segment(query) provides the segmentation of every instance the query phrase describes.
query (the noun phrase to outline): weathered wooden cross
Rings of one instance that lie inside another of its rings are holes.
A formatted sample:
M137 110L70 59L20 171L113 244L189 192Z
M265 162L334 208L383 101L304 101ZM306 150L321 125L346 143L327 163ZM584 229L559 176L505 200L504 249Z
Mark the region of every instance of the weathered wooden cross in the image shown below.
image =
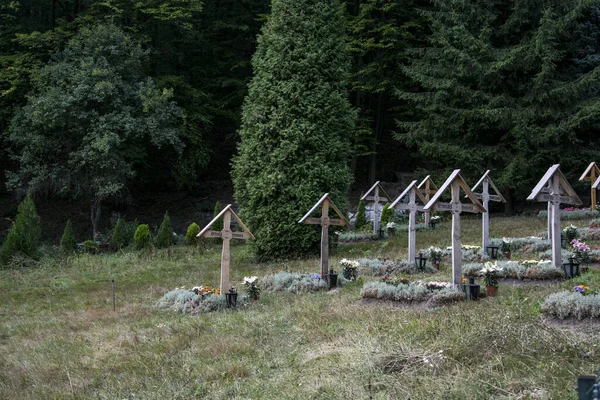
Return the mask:
M413 180L409 185L394 201L389 207L398 210L405 210L409 211L408 251L408 261L412 262L416 255L416 217L417 211L422 211L427 201L417 186L417 181ZM402 201L408 194L408 203L402 203ZM417 197L421 204L417 204Z
M482 205L485 210L482 214L482 248L485 252L486 247L489 246L489 200L493 201L506 203L506 201L494 183L489 175L491 170L487 170L480 180L475 184L471 190L476 198L482 201ZM479 185L482 185L482 193L476 193L475 191ZM496 194L490 194L489 189L490 185Z
M373 234L378 234L381 214L381 210L379 206L380 202L384 204L390 201L390 196L388 195L380 184L380 181L377 181L363 196L361 200L369 201L373 203L374 210L373 229ZM380 191L382 192L383 196L380 196Z
M418 186L418 188L424 196L427 204L431 198L433 194L437 193L438 188L433 181L428 174ZM428 227L430 223L431 212L424 212L425 221L425 225Z
M593 183L592 188L598 190L596 189L600 189L600 177L598 177L598 179Z
M215 238L223 238L221 262L221 268L220 291L222 295L228 292L230 288L229 280L230 258L230 240L233 239L256 239L255 238L250 231L232 209L232 205L229 203L196 237ZM223 216L223 230L220 231L210 230L211 226ZM244 231L242 232L233 232L231 229L231 218L233 217Z
M322 197L298 222L299 223L321 225L321 258L320 262L321 268L321 277L323 278L329 273L328 262L329 249L328 228L330 225L341 226L348 226L349 222L329 197L329 193L325 193ZM309 217L320 205L321 207L321 217L319 218ZM339 217L339 219L333 219L329 218L329 208L330 206Z
M462 254L461 233L460 214L463 212L470 212L475 213L482 212L486 212L486 210L471 191L469 187L460 174L459 168L452 173L430 201L424 206L424 211L448 211L452 212L452 266L453 270L452 279L452 283L455 288L462 286ZM443 203L439 200L443 194L449 187L451 190L452 203ZM469 204L464 204L460 202L460 190L462 189L471 203Z
M549 232L549 237L552 243L553 265L558 268L562 267L561 246L561 242L560 203L581 205L582 202L560 170L560 164L555 164L547 170L545 174L534 188L526 200L530 201L549 202L548 216L551 221L551 232Z
M596 192L597 188L593 185L600 177L600 169L595 162L591 162L585 171L579 179L579 181L588 181L592 184L591 193L591 209L596 211L596 197L597 193Z

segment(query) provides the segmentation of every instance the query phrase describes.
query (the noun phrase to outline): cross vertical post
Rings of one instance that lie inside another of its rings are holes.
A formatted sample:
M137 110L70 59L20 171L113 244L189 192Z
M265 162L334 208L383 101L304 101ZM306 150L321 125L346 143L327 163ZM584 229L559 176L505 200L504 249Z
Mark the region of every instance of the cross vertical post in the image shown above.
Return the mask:
M596 163L592 161L589 165L585 171L579 179L579 181L590 181L591 185L591 210L595 210L597 209L596 205L597 201L597 187L599 186L595 185L596 180L597 181L600 174L600 169Z
M452 202L452 283L453 287L458 287L462 285L462 255L461 232L461 226L460 215L461 211L460 194L460 186L458 182L452 182L451 190Z
M321 217L321 258L320 262L321 266L321 276L323 277L329 273L328 262L328 250L329 244L328 238L329 220L328 216L329 212L329 199L325 199L322 204Z
M408 258L409 262L415 261L416 253L416 201L415 203L416 198L415 191L410 191L409 198L409 205L410 209L409 216L409 241Z
M229 281L230 259L231 222L231 213L225 213L223 217L223 236L222 234L223 241L222 246L221 269L220 290L221 294L227 293L229 289Z
M483 212L482 215L482 248L484 251L489 244L489 212ZM483 189L482 204L485 209L489 210L488 205L489 207L489 184L488 180L484 179L483 184Z
M377 186L375 187L374 200L374 212L373 229L373 233L378 235L379 233L379 227L380 223L381 213L379 209L379 203L380 199L379 192L379 187Z
M554 266L558 268L562 265L561 246L561 226L560 203L558 196L560 196L559 178L556 175L552 177L552 190L551 194L555 196L550 202L552 211L552 258Z

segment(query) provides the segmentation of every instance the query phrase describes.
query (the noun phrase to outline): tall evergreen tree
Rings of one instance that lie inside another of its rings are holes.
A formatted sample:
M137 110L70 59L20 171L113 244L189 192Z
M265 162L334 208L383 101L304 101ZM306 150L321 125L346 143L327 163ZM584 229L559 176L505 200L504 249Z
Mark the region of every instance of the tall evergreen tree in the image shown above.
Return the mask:
M60 243L60 249L63 254L69 254L73 253L76 249L76 243L73 232L72 223L70 219L68 219L63 232Z
M354 114L350 105L346 86L349 64L342 8L334 1L294 0L273 0L271 14L258 40L258 47L253 59L254 74L243 109L238 154L234 160L232 172L236 199L241 208L245 220L257 239L254 244L257 255L262 258L279 258L316 249L319 242L319 231L313 226L300 225L296 222L326 191L341 209L347 208L347 192L351 179L348 167L349 157L349 140L354 124Z
M0 250L0 264L8 264L14 255L21 254L35 258L37 254L40 243L41 232L40 221L34 202L29 194L19 205L16 218Z
M590 18L597 7L590 7L591 2L584 0L565 2L558 0L539 2L435 0L435 10L423 13L433 25L428 48L413 50L410 65L403 70L420 85L420 92L399 92L400 98L410 100L418 109L418 119L401 121L398 138L408 144L417 146L421 155L425 156L431 169L449 169L460 168L473 179L487 169L495 169L495 178L500 185L525 195L549 166L561 162L564 171L580 172L590 160L599 158L600 137L596 133L600 125L600 58L598 37L584 33L590 31L590 24L598 29L598 17Z

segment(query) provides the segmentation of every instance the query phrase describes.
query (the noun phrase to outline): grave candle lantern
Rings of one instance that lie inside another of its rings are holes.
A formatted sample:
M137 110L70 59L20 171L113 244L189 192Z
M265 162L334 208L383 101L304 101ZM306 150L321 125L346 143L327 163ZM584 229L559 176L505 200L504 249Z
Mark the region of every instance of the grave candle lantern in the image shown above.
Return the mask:
M428 257L424 257L422 253L420 252L418 257L415 257L415 265L419 270L423 270L426 264L427 258Z

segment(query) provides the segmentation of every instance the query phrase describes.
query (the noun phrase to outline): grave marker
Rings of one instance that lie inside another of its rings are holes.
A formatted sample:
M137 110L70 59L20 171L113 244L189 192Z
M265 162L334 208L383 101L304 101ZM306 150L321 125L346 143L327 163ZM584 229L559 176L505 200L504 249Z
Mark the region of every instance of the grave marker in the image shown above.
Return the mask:
M585 171L579 179L579 181L588 181L592 184L591 193L591 209L596 211L596 197L597 193L596 191L598 185L593 186L597 180L600 179L600 169L595 162L591 162Z
M221 268L220 291L222 295L228 292L230 288L229 283L230 255L230 240L233 239L256 239L255 238L250 231L235 213L232 208L231 204L228 204L196 237L215 238L223 238L221 262ZM221 217L223 217L223 230L220 231L210 230L211 226ZM232 216L235 219L243 230L243 232L231 232L231 220Z
M398 210L405 210L409 211L408 252L408 258L409 262L415 261L416 253L416 215L417 211L422 211L427 201L417 186L417 181L413 180L409 185L394 201L389 207ZM400 202L408 195L409 196L409 200L408 204ZM417 198L423 204L421 205L416 203Z
M598 179L593 183L592 188L595 189L599 189L600 187L600 177L598 177Z
M379 234L379 226L381 214L381 211L379 207L379 203L383 202L384 206L387 202L391 201L390 198L380 184L380 181L378 181L362 196L361 200L372 202L374 206L373 233L377 235ZM380 197L380 190L384 196ZM372 196L370 194L373 192Z
M424 208L424 211L448 211L452 212L452 269L453 267L452 281L453 287L457 288L462 286L462 251L461 238L460 215L463 212L471 212L475 213L482 212L486 212L486 210L471 191L469 187L460 174L460 169L456 169L449 177ZM452 199L451 203L440 203L441 195L450 187ZM471 202L467 204L460 203L460 192L461 188L465 192L466 196Z
M341 226L348 226L349 222L329 197L329 193L325 193L322 197L306 214L298 223L321 225L322 230L321 235L321 258L320 262L321 266L321 277L323 278L329 273L328 262L328 228L330 225ZM321 218L313 218L309 216L321 205ZM333 219L329 218L329 209L330 205L340 219Z
M426 201L425 204L427 204L431 198L438 190L438 188L432 180L428 174L418 186ZM425 220L425 226L429 226L430 222L431 212L424 212Z
M582 203L577 195L560 170L560 164L555 164L547 170L545 174L534 188L526 200L531 201L538 201L542 202L547 201L549 204L548 212L549 222L551 222L551 230L548 234L552 244L553 265L558 268L562 267L561 248L561 239L560 206L561 203L581 205Z
M489 175L491 170L487 170L480 180L475 184L471 190L476 198L482 201L482 205L485 210L482 214L482 248L485 252L486 247L489 246L489 200L493 201L506 203L506 201L494 183ZM475 191L479 185L482 185L482 193L476 193ZM496 194L489 194L489 187L491 187Z

